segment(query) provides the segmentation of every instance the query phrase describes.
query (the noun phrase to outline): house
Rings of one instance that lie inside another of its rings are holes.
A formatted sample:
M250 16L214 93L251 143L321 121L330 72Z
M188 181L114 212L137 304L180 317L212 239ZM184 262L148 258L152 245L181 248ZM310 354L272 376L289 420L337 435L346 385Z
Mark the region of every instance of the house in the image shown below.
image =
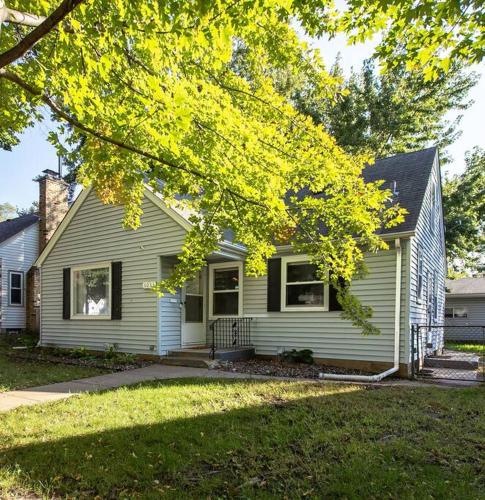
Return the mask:
M445 308L445 336L446 340L463 341L476 341L480 339L482 343L485 339L485 277L478 277L474 278L465 278L446 281Z
M38 256L38 223L39 217L34 214L30 214L0 222L0 331L4 332L19 331L26 328L26 284L27 274Z
M417 323L430 325L443 323L444 307L445 254L439 159L436 147L380 160L364 171L367 180L385 179L385 187L393 188L394 198L410 212L400 227L382 231L382 237L389 242L389 250L365 255L369 274L351 285L353 292L374 310L373 323L380 328L381 335L367 337L340 316L334 292L315 277L313 267L304 255L292 255L289 247L279 247L277 256L269 260L267 276L257 278L244 276L245 248L230 241L222 241L198 276L175 294L158 298L151 289L154 282L169 275L176 261L190 224L182 213L165 205L162 199L147 188L144 195L141 227L135 231L122 228L123 206L102 205L90 187L81 193L36 262L41 269L41 344L45 346L75 347L82 346L92 350L103 350L110 345L122 351L146 355L165 356L182 347L200 346L211 342L213 331L219 347L222 337L243 345L250 343L258 356L276 356L285 350L310 348L319 363L377 371L399 366L401 374L408 375L411 361L411 325ZM441 349L443 341L439 334L428 338L427 346L436 351Z
M7 333L25 330L34 331L38 329L39 289L38 274L32 266L52 235L67 211L68 207L68 186L55 171L45 170L39 180L39 214L29 214L4 221L0 223L0 333Z

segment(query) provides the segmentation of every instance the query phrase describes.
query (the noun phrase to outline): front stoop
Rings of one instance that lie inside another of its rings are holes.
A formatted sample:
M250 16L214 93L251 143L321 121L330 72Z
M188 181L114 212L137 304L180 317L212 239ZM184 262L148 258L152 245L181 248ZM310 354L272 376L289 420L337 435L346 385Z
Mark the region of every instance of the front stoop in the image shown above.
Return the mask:
M245 347L233 349L221 349L216 351L215 356L215 361L210 358L210 348L205 347L203 348L183 348L170 351L167 356L161 357L160 362L161 364L193 367L210 368L221 361L231 361L246 360L255 356L255 349L251 347Z

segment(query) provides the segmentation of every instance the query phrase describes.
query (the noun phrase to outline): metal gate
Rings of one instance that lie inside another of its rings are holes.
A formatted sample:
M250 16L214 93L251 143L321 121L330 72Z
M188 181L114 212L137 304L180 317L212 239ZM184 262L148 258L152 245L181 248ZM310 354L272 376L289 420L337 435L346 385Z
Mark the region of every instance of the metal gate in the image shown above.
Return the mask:
M431 379L442 379L485 382L485 325L456 326L442 325L412 325L412 350L414 357L414 362L412 363L413 377Z

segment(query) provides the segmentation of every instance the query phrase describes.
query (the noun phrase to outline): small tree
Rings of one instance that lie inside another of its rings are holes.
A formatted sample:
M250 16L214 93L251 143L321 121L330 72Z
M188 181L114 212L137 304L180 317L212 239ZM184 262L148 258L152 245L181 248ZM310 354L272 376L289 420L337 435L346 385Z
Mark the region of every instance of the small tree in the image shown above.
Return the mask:
M16 217L16 207L11 204L7 202L0 204L0 222Z
M474 149L466 154L466 168L463 174L454 176L445 180L443 188L443 198L446 226L445 238L450 269L450 274L466 271L470 273L483 272L485 249L485 150L476 146Z

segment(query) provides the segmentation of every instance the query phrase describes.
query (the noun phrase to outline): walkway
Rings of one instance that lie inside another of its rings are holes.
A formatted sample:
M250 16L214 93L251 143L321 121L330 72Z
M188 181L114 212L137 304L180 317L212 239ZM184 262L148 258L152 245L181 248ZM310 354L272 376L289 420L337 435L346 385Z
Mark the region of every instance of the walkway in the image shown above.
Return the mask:
M209 370L205 368L193 368L155 364L146 367L87 378L41 386L26 389L0 393L0 412L8 411L21 406L29 406L68 398L75 395L87 392L94 392L116 388L127 385L131 385L146 381L196 377L215 378L242 379L291 380L295 379L229 372L221 370ZM399 379L389 379L391 380L372 385L389 386L394 385L412 387L419 387L430 386L425 383ZM350 383L330 381L321 383Z
M34 405L46 402L65 399L75 395L87 392L94 392L116 388L126 385L131 385L146 381L181 378L198 377L221 378L239 378L243 379L254 378L269 378L261 376L227 372L220 370L209 370L205 368L192 368L177 366L168 366L155 364L146 367L87 378L57 383L25 389L0 393L0 412L8 411L21 406Z

